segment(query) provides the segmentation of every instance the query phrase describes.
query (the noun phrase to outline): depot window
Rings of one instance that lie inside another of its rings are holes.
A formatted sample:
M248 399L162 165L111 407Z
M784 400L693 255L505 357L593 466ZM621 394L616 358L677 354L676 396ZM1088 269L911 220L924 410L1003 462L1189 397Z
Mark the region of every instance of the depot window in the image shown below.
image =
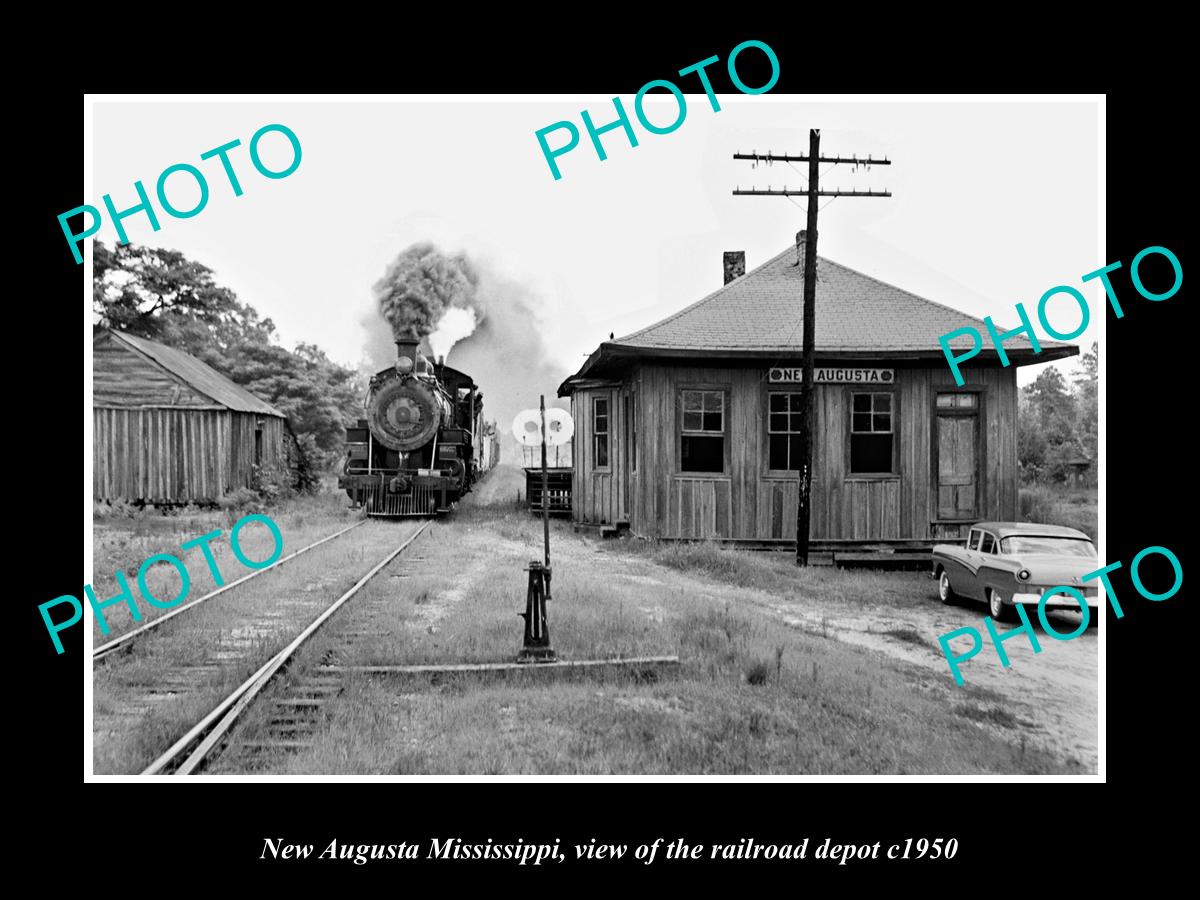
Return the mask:
M593 403L593 413L592 422L595 468L607 468L609 464L609 398L594 398Z
M850 450L848 471L850 475L894 475L895 431L895 412L893 395L888 392L851 392Z
M680 470L684 472L711 472L720 473L724 471L725 425L725 392L718 390L683 390L681 394Z
M803 416L801 402L801 394L797 392L781 393L771 392L768 398L769 469L780 471L800 469L801 443Z

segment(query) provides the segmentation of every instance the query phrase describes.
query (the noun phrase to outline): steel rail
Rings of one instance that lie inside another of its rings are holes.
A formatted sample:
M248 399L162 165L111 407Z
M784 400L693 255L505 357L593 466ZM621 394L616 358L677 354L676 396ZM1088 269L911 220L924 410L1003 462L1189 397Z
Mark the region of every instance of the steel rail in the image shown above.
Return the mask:
M280 651L235 689L215 708L145 769L141 775L159 775L199 740L199 745L169 774L184 775L194 772L223 739L239 716L301 645L318 630L321 625L418 537L431 524L427 519L419 528L328 607L286 647Z
M241 578L222 586L163 615L152 620L130 632L95 648L92 654L93 664L107 657L126 644L183 612L241 584L257 576L270 571L286 562L299 556L308 551L366 523L367 519L362 519L347 527L323 538L280 559L268 566L249 573Z

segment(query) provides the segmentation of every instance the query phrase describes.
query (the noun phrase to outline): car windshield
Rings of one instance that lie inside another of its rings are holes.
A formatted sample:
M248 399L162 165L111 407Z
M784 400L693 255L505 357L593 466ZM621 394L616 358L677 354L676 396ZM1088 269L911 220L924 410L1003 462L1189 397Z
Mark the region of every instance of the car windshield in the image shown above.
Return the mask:
M1096 556L1096 549L1090 540L1079 538L1040 536L1015 536L1003 538L1002 545L1004 552L1009 555L1026 554L1055 554L1088 558Z

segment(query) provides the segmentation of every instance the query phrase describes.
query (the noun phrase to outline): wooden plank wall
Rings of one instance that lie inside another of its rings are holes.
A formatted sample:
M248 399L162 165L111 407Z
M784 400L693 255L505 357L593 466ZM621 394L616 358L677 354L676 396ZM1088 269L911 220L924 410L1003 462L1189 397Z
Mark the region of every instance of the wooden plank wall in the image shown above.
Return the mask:
M757 368L704 368L649 365L637 369L629 383L636 386L640 472L630 480L630 523L635 533L665 537L794 538L797 492L795 479L766 474L764 369ZM815 539L877 540L934 538L946 532L932 527L936 514L931 477L932 398L934 390L955 387L948 366L931 369L896 369L896 392L898 438L897 477L885 479L847 480L845 473L848 435L847 392L844 385L822 385L817 388L811 535ZM1015 519L1017 512L1016 426L1016 386L1015 369L975 368L969 386L984 390L984 418L980 429L987 437L985 500L980 519ZM727 440L731 442L727 472L713 476L677 472L677 400L680 384L719 384L729 391ZM612 477L591 472L590 465L590 401L594 391L576 393L577 465L576 491L585 490L588 502L577 506L577 517L590 521L611 513L619 493L617 466ZM624 447L620 437L623 418L613 417L613 448Z
M254 432L259 416L225 410L196 410L152 407L142 408L94 407L94 448L93 493L95 500L212 501L237 488L250 485L254 460ZM263 466L285 465L283 446L283 419L263 416Z
M745 397L759 390L761 373L756 369L649 366L642 366L635 376L639 451L639 473L633 485L630 506L631 529L640 534L671 537L740 537L756 515L759 443L757 432L760 413L756 404L745 403ZM678 395L682 384L714 384L727 389L728 468L725 474L677 473Z

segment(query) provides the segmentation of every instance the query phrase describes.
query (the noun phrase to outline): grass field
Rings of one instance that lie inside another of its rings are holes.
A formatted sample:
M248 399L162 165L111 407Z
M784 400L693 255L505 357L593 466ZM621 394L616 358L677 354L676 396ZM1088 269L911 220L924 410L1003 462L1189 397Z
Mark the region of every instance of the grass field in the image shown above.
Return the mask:
M134 621L125 603L106 608L105 619L111 632L105 636L92 614L94 641L99 644L170 611L154 607L140 597L136 583L138 568L152 555L164 553L183 559L191 582L187 602L217 587L200 547L181 552L181 544L218 529L222 535L210 543L218 569L227 583L253 571L236 559L229 545L230 529L247 511L213 509L166 513L153 508L116 514L102 509L93 526L93 563L91 584L99 602L117 594L120 589L114 573L123 571L138 601L142 622ZM287 554L351 524L360 516L349 509L345 493L328 492L296 498L264 512L279 526L284 539L283 554ZM260 523L250 523L239 532L239 544L247 557L257 561L268 559L274 548L271 532ZM168 600L180 594L181 581L173 566L163 561L148 569L145 580L153 595Z
M286 773L672 774L783 773L1083 773L1080 764L1029 745L1001 695L969 684L963 689L921 667L788 624L761 612L762 597L788 596L806 603L873 609L882 596L897 604L931 603L928 584L915 576L819 568L800 572L782 555L756 554L703 545L665 545L628 539L602 541L576 534L567 521L553 526L553 598L549 607L550 634L561 659L678 654L679 673L651 680L614 676L548 682L534 673L501 682L457 676L435 684L350 675L336 704L329 704L311 748L265 760L267 771ZM512 660L520 646L528 561L540 557L541 522L507 503L483 506L468 502L417 540L406 568L377 579L302 650L292 673L312 672L324 660L347 666ZM239 736L252 740L272 716L271 693L248 712ZM921 641L921 636L898 628L894 641ZM502 479L520 476L503 469L489 477ZM515 497L515 491L498 489L494 497ZM286 681L270 689L278 696L287 690Z

